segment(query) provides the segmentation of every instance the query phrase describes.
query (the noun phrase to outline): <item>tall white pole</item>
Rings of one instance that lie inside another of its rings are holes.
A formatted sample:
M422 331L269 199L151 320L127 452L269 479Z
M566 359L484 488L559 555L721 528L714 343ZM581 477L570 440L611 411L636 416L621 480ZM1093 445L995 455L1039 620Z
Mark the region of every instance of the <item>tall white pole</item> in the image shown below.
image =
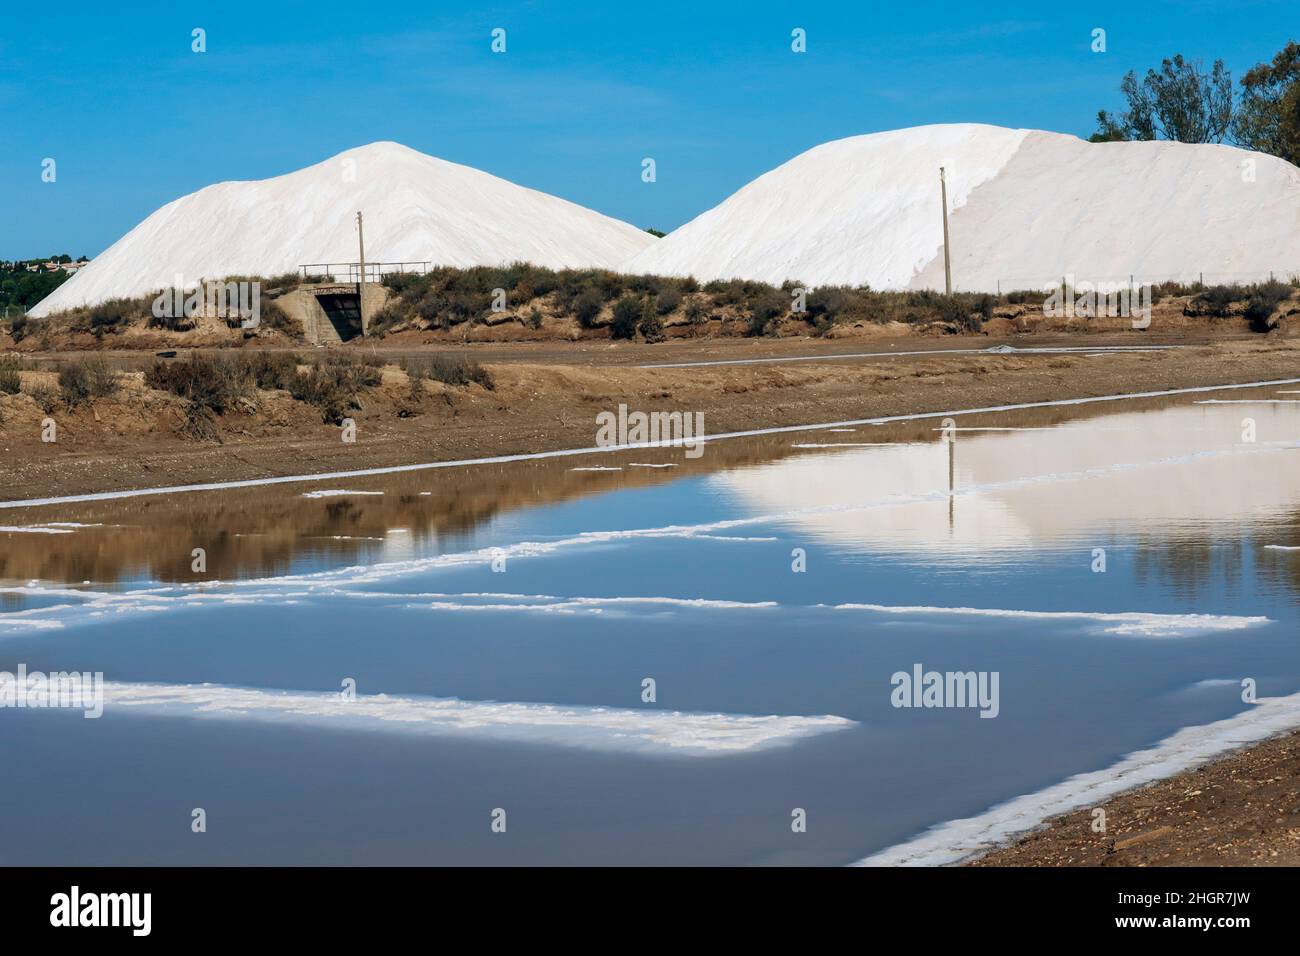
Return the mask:
M945 273L945 290L948 295L952 295L952 285L950 259L948 215L946 197L946 180L944 167L940 167L941 193L941 198L943 209L943 230Z
M363 337L366 332L365 306L364 301L365 267L363 224L363 214L358 210L356 219L358 232L359 248L358 295L358 306Z

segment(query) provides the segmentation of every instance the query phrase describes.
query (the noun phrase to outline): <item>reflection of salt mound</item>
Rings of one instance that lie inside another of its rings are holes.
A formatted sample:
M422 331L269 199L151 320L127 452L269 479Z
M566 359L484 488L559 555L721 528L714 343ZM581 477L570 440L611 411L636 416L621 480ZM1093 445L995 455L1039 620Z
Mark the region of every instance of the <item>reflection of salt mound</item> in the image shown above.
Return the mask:
M1018 551L1069 541L1095 542L1098 532L1167 535L1296 508L1300 497L1291 464L1300 415L1292 406L1261 406L1260 443L1239 444L1241 413L1232 406L1195 405L1079 421L1045 431L958 432L953 465L957 497L948 498L949 446L941 441L817 453L712 476L711 480L736 494L756 513L783 514L802 531L851 546L922 552L938 560L997 550Z
M1205 276L1208 282L1263 278L1271 270L1287 276L1300 258L1300 170L1278 158L1223 146L1160 142L1091 144L1067 135L970 124L919 127L843 139L815 147L766 174L625 263L624 271L756 280L939 289L944 287L939 166L947 168L954 285L963 291L1037 287L1068 274L1093 282Z
M364 212L367 258L376 261L424 261L461 267L525 261L552 268L613 267L656 239L641 230L556 197L519 186L469 167L450 163L391 142L380 142L348 151L297 172L265 180L215 184L164 205L31 310L34 317L115 297L137 296L171 285L178 273L188 282L234 275L271 275L295 271L299 264L356 261L358 251L354 219L357 210Z

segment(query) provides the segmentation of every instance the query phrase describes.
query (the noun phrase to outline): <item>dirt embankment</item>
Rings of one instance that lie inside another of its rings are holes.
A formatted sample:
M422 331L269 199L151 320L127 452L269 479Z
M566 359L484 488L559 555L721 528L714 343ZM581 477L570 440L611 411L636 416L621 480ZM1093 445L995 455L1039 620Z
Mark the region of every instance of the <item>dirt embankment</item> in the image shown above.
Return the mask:
M386 303L367 319L369 337L350 341L353 348L380 340L390 347L524 343L694 342L708 340L817 338L862 343L906 339L932 344L978 332L985 337L1031 340L1043 336L1091 336L1131 332L1136 318L1150 306L1150 328L1188 340L1271 330L1280 335L1300 335L1300 291L1286 283L1231 287L1159 287L1126 307L1070 291L1065 304L1045 303L1045 290L996 295L895 292L832 288L806 291L802 304L794 304L799 289L739 281L701 285L690 279L591 272L561 272L519 266L502 269L436 270L436 274L388 277L395 285L366 291L366 297ZM339 341L311 290L325 287L299 284L293 275L260 279L260 325L251 329L221 305L176 319L155 317L152 296L110 301L34 320L19 317L0 329L11 340L6 346L28 354L70 350L158 350L174 348L290 347ZM341 319L344 340L360 328Z
M1104 804L1107 827L1104 833L1092 832L1093 807L1050 820L1045 827L1010 846L973 861L973 866L1300 866L1300 733L1291 733L1259 744L1193 770L1119 796Z
M359 394L355 443L343 442L340 427L324 423L319 410L279 390L261 390L216 418L219 443L185 439L183 399L145 387L141 373L124 373L117 394L71 407L51 399L53 371L23 370L23 393L0 396L0 496L8 500L96 491L378 467L399 464L591 446L595 443L597 413L618 409L703 412L708 433L1162 389L1300 377L1300 343L1271 336L1168 351L1135 353L1009 354L957 353L780 364L728 365L681 368L510 363L489 364L496 388L427 382L415 401L406 374L394 365L384 367L380 384ZM57 442L41 441L47 418L57 425ZM27 391L41 393L41 405Z

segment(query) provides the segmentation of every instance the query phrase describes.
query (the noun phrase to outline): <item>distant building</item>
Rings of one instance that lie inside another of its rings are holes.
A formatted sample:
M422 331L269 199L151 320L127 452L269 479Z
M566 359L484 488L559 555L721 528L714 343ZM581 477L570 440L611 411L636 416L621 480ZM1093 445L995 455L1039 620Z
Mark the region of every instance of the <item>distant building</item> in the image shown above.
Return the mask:
M43 271L50 272L61 270L71 274L78 271L90 263L86 261L62 263L51 260L41 262L25 262L16 261L10 264L4 264L16 269L20 266L26 271L35 273Z

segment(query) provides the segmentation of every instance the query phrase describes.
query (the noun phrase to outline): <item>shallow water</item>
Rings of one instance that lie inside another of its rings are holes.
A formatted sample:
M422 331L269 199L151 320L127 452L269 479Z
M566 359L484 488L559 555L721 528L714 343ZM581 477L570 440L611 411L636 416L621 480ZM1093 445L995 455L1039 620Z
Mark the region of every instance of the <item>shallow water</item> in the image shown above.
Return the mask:
M108 686L101 720L70 710L0 710L0 757L24 771L0 798L0 861L8 863L853 863L935 827L1114 764L1180 730L1266 710L1242 700L1242 679L1252 679L1262 700L1300 692L1296 633L1300 546L1300 406L1270 389L962 417L950 443L936 420L712 442L697 461L670 449L470 467L367 479L8 510L0 543L0 671L102 671ZM893 707L891 675L922 669L998 674L996 718L971 707ZM953 859L972 836L938 834ZM191 833L192 809L206 810L207 833ZM806 811L807 832L792 832L794 809ZM193 572L193 548L205 549L206 572ZM505 810L506 832L492 832L495 809ZM1243 418L1255 420L1255 441L1243 441Z

